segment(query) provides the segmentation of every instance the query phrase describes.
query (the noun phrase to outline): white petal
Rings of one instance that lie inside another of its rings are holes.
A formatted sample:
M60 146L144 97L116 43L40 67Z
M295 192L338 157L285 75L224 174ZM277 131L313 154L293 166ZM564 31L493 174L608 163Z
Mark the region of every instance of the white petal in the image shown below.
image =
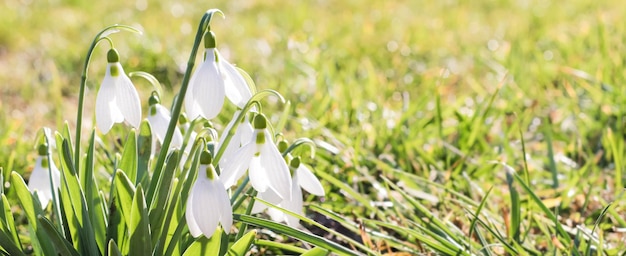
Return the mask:
M255 152L256 146L255 142L250 142L235 152L234 156L233 156L228 165L224 166L220 175L220 180L224 183L225 188L229 188L234 185L245 172L249 167L252 158Z
M252 140L254 129L250 123L251 122L245 121L244 122L240 124L237 130L238 137L240 138L242 144Z
M196 195L197 185L199 184L194 184L188 197L185 215L188 227L191 235L195 238L201 235L202 233L197 223L193 214L193 210L194 198Z
M222 77L220 76L213 52L207 49L206 54L207 58L201 65L191 78L190 83L190 88L193 95L194 101L191 108L207 119L211 119L217 116L221 110L223 105L225 94L224 81ZM189 114L193 116L194 112Z
M42 158L48 156L39 156L36 161L36 164L31 174L28 185L29 191L34 192L38 198L42 206L45 207L51 201L52 197L50 185L50 181L49 170L42 166Z
M225 189L223 184L214 172L216 179L212 181L212 188L214 191L214 193L218 200L218 204L217 205L220 212L220 222L225 232L228 234L232 226L233 220L232 206L231 206L229 197Z
M287 214L286 214L280 210L272 207L270 207L269 209L268 207L267 213L273 221L277 222L281 222L286 221L285 217L286 217Z
M193 204L192 213L199 228L206 237L211 237L218 225L220 218L220 212L216 209L210 208L213 207L220 206L220 201L215 193L216 189L213 184L206 176L206 166L199 169L198 178L195 185L196 187L194 197L192 203Z
M266 169L263 165L260 157L256 155L252 157L249 168L248 173L252 187L260 193L266 192L267 188L269 187L270 180L268 176L268 173Z
M156 108L156 110L154 115L150 112L147 119L150 124L153 131L159 141L162 142L166 135L171 117L168 109L159 104L152 106ZM182 141L183 139L180 131L177 126L174 131L174 132L170 146L173 148L180 148L182 145Z
M299 178L299 185L308 192L315 195L320 196L325 196L325 191L318 178L312 173L310 169L303 164L299 164L301 165L296 169L296 174Z
M116 101L117 105L121 113L124 117L133 127L138 128L141 120L141 105L139 97L136 89L127 75L125 74L121 64L117 63L113 63L118 67L119 71L119 75L117 78Z
M193 92L196 85L195 83L191 82L190 82L188 86L186 94L185 93L184 103L187 116L190 120L193 120L201 116L201 110L196 98ZM193 77L197 76L199 70L198 68L192 76Z
M258 194L258 198L262 199L266 201L275 205L281 204L282 198L270 189ZM253 208L251 212L254 213L258 213L262 211L268 207L265 203L259 201L255 201Z
M100 129L102 133L106 134L112 127L114 123L123 122L124 117L120 112L116 104L116 86L114 79L110 75L109 67L107 69L107 73L104 78L102 82L96 98L95 113L96 111L96 124L99 130Z
M237 117L241 111L237 110L231 119L231 120L227 125L223 132L223 134L220 138L218 145L219 148L226 147L222 156L219 163L220 166L228 166L228 161L241 146L242 145L241 141L238 137L237 130L233 135L229 143L225 145L225 140L228 134L232 129Z
M276 146L271 140L272 138L267 130L264 131L266 138L265 143L260 146L260 162L267 171L269 186L280 196L285 200L291 200L291 191L292 181L288 166Z
M302 193L300 189L301 188L297 185L298 181L298 175L294 175L294 180L292 186L292 200L286 200L281 203L281 206L284 208L300 215L303 215L303 209L302 211L303 203ZM299 220L298 218L288 214L285 214L285 220L288 225L292 227L295 227L299 226Z
M220 70L225 82L225 93L229 100L240 108L243 108L252 95L252 93L245 80L239 71L220 54L216 51L219 57L218 62Z

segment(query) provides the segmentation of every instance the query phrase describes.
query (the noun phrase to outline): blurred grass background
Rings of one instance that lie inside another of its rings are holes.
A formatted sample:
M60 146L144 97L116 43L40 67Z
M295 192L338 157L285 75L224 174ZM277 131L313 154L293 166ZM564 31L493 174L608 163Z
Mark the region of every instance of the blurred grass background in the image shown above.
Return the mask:
M489 188L494 187L487 210L505 219L509 197L504 168L493 162L505 162L522 174L527 157L529 179L535 192L570 226L593 224L603 207L613 201L614 213L601 225L610 244L623 251L624 204L621 187L624 152L625 74L626 6L619 1L511 1L495 0L473 1L277 1L117 1L3 0L0 16L0 167L25 173L33 167L35 134L42 126L59 127L65 120L74 123L82 61L93 36L102 28L117 23L140 27L145 35L117 34L113 36L126 71L151 71L168 89L170 99L179 87L199 17L209 8L220 8L227 16L212 23L220 51L232 62L249 72L260 89L274 88L292 102L291 118L286 127L287 136L306 136L328 142L315 165L376 203L395 196L386 192L383 176L428 202L431 210L445 219L465 223L464 205L457 205L448 191L455 191L479 202ZM372 212L335 186L325 183L331 190L323 206L356 218L369 217ZM85 118L91 118L96 87L104 73L106 46L94 54L89 76ZM536 249L554 248L548 231L533 231ZM149 85L137 81L144 104L149 94ZM424 178L423 183L402 173ZM445 190L432 187L439 183Z

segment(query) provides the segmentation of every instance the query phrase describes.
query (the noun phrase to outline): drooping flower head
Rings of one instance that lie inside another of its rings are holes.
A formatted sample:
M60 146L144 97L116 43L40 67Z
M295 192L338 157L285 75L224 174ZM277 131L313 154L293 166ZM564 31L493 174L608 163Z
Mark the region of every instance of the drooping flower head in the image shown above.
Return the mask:
M49 150L47 144L41 144L38 149L38 156L36 160L36 164L31 174L28 184L29 191L36 194L41 204L44 209L53 198L53 192L58 195L58 191L60 183L60 174L59 170L55 165L53 161L49 161Z
M113 48L108 51L107 56L108 63L106 73L97 95L95 108L96 112L96 124L102 133L107 133L115 123L120 123L125 120L137 129L141 120L141 107L138 94L134 86L129 78L125 73L119 61L119 53Z
M211 237L220 223L225 233L229 232L233 222L232 209L228 195L223 185L212 164L212 155L207 151L203 151L201 156L197 179L192 188L187 201L186 218L190 233L194 237L204 236Z
M152 129L152 133L160 143L164 141L168 128L171 117L170 111L162 105L160 104L160 100L156 92L153 92L149 100L149 110L147 119ZM178 127L176 127L172 138L170 146L173 148L181 148L183 143L183 138L181 133Z
M254 131L250 140L238 150L234 154L223 169L221 175L222 180L227 188L235 184L240 177L248 170L250 181L254 189L261 193L265 193L270 190L274 194L281 200L290 200L292 196L291 193L292 180L289 173L289 169L281 154L272 140L273 136L271 135L267 126L267 118L262 114L257 114L254 119Z
M215 34L209 30L204 36L205 53L203 62L191 77L189 87L185 96L185 107L189 118L193 120L198 117L203 117L207 119L211 119L217 116L223 107L225 97L242 109L252 95L252 92L238 69L221 56L216 48Z
M300 156L291 159L289 167L293 174L292 178L293 182L291 188L292 196L291 200L283 200L278 203L273 203L278 206L303 216L303 198L302 189L316 196L325 196L325 191L319 180L311 171L308 167L301 163ZM257 213L262 211L266 208L268 208L267 212L271 219L277 222L285 222L292 227L297 227L299 224L299 219L291 215L287 214L275 208L269 207L269 208L264 204L256 201L251 213ZM271 203L276 200L272 194L264 193L260 193L258 197Z

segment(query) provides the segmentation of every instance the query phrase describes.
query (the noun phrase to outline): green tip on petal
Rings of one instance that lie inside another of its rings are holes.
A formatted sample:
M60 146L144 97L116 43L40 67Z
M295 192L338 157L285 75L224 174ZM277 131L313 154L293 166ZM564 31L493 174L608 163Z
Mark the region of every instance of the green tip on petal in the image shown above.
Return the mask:
M255 116L254 121L253 120L254 125L253 125L255 129L263 129L267 128L267 121L266 117L262 114L259 114Z
M205 48L216 48L216 42L214 33L211 31L209 31L205 33L204 38L204 44Z
M111 48L108 52L107 55L107 59L108 63L114 63L119 62L119 54L115 48Z
M44 156L48 155L48 145L46 144L41 144L40 146L39 144L38 151L38 155L40 156Z
M289 145L288 144L286 140L281 140L277 143L277 147L280 152L285 152L287 149Z
M300 157L298 156L296 157L295 157L291 160L290 165L294 169L299 167L301 163Z
M207 150L206 150L202 152L200 158L200 164L205 165L210 165L212 162L212 157L211 153Z
M160 103L160 101L159 97L156 92L153 92L149 99L149 106L152 106Z
M179 115L179 123L182 125L188 123L189 121L187 117L184 113L181 113L180 117Z

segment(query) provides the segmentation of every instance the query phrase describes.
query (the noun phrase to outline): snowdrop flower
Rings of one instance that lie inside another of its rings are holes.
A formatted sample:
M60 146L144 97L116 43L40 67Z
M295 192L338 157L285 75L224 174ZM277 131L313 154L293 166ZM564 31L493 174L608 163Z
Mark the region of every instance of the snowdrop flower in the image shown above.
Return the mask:
M226 96L232 102L241 108L245 105L252 95L251 91L243 77L235 67L222 57L216 49L215 36L211 30L204 35L205 53L205 57L204 61L194 73L191 78L188 90L185 96L185 107L189 118L193 120L198 117L203 117L207 119L211 119L217 116L221 110Z
M153 139L155 136L157 140L161 142L165 139L171 117L170 111L162 105L160 103L160 99L154 91L149 100L149 111L147 119L152 129ZM176 127L172 138L170 146L173 148L182 148L183 139L182 135L178 127Z
M48 157L49 153L48 147L45 143L39 146L36 164L31 174L28 185L29 190L37 196L44 209L53 198L52 195L53 191L58 196L58 191L60 183L60 174L59 170L55 165L53 161L49 161Z
M225 144L226 135L221 136L219 143L218 142L219 147L226 147L222 156L219 162L219 166L226 166L234 154L241 146L250 141L253 135L254 129L250 123L245 117L237 127L229 143ZM241 111L239 110L235 112L233 117L226 127L223 133L230 132L233 127L235 122Z
M292 181L289 173L289 169L285 161L275 145L272 141L272 137L267 128L267 118L262 114L257 114L254 119L254 131L250 141L245 144L233 154L228 163L222 170L221 177L226 188L231 187L248 169L248 174L253 188L262 194L267 193L273 193L282 200L290 200L292 196Z
M137 129L141 120L141 108L138 94L134 86L129 78L125 73L119 61L119 55L115 49L110 49L107 55L108 64L105 76L101 84L96 100L96 126L105 134L111 129L114 123L120 123L125 120Z
M201 156L200 165L197 179L194 184L189 195L186 208L186 218L190 233L194 238L203 235L210 238L215 231L219 223L221 223L223 230L228 233L233 223L232 209L228 195L212 164L212 157L208 151L204 151Z
M301 164L300 157L297 157L291 160L290 167L293 171L292 196L292 200L284 200L277 205L283 208L303 216L303 196L301 190L302 189L316 196L324 196L325 192L319 180L304 164ZM269 207L268 212L272 220L279 222L285 221L290 227L296 227L300 224L298 218L285 213L275 208ZM255 203L252 213L257 213L266 208L266 205L261 203ZM269 202L275 198L261 193L260 198Z

